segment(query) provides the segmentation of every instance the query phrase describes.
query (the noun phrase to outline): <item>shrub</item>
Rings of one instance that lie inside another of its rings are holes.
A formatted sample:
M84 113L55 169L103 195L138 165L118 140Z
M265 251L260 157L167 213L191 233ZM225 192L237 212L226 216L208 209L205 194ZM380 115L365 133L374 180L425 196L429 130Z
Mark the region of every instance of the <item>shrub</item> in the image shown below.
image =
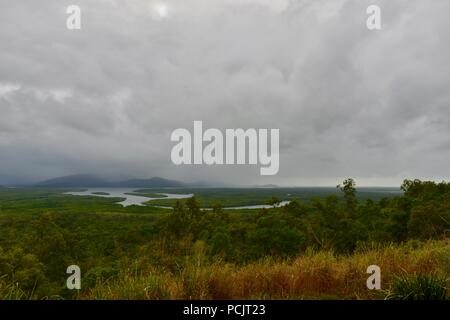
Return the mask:
M412 276L405 275L395 278L391 289L386 297L387 300L448 300L450 297L448 291L448 278L434 274L424 274L420 273Z

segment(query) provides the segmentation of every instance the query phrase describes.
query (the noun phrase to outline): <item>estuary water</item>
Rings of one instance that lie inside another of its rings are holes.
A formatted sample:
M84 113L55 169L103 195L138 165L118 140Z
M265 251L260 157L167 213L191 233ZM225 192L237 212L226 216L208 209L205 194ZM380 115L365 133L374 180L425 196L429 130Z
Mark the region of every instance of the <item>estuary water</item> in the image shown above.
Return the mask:
M129 194L136 191L138 189L128 188L90 188L84 191L74 192L67 192L66 194L78 196L95 196L109 198L120 198L124 200L116 203L126 207L126 206L137 205L142 206L146 202L151 200L172 199L184 199L189 198L193 196L193 194L180 194L160 193L156 193L162 197L149 198L149 197L135 195Z
M88 188L87 190L70 192L66 192L65 194L77 196L95 196L109 198L119 198L122 200L116 203L125 207L133 205L143 206L146 202L154 200L173 199L185 199L190 198L195 194L182 194L160 193L154 193L157 195L161 195L161 197L148 197L129 194L136 191L138 189L128 188ZM247 206L243 206L229 207L223 208L228 210L247 209L253 209L274 208L270 205L249 205ZM277 206L283 206L289 203L291 201L283 201ZM163 208L172 209L172 207L160 206L157 207Z

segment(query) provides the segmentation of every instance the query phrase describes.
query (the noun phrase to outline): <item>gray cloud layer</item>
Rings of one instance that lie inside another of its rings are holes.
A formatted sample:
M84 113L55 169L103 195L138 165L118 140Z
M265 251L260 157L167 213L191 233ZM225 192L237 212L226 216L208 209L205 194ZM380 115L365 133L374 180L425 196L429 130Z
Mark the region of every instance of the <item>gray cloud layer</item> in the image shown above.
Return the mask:
M399 185L403 178L449 179L450 147L450 39L449 0L395 0L362 1L352 0L213 0L163 1L167 7L167 17L159 17L157 7L163 2L130 0L75 1L82 8L82 31L68 31L65 26L67 3L55 0L27 1L9 1L0 2L0 183L37 180L55 176L85 172L111 176L120 175L142 177L159 176L188 180L211 180L237 184L276 183L287 185L332 185L345 177L354 176L361 185ZM258 167L176 167L170 163L170 133L178 127L191 128L193 120L203 120L205 127L230 128L280 128L280 173L274 177L260 177ZM370 33L365 26L367 5L377 2L382 8L383 30Z

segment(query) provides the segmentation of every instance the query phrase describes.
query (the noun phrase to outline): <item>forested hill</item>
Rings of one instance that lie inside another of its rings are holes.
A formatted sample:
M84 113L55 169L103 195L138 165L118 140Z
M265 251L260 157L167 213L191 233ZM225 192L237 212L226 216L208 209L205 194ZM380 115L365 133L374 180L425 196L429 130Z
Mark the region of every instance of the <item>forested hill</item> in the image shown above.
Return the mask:
M132 179L121 181L111 181L92 175L81 174L79 175L75 175L60 177L43 181L34 185L38 187L64 188L81 187L122 187L153 188L176 187L184 187L184 183L174 180L170 180L158 177L154 177L149 179Z

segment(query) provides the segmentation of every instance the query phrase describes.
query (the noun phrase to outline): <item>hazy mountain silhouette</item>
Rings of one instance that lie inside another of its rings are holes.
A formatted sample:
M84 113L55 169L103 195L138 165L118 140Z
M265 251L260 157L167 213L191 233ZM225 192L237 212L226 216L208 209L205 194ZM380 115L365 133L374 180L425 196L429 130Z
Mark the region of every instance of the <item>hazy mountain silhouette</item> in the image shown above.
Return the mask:
M126 187L149 188L178 187L183 187L186 185L179 181L166 179L158 177L154 177L149 179L132 179L121 181L109 181L93 175L81 174L73 175L55 178L39 182L34 186L41 187L59 187L63 188L82 187Z
M109 186L109 182L101 178L92 175L82 174L77 174L79 175L74 175L59 177L39 182L34 186L45 187L102 187Z
M183 187L186 185L185 184L179 181L174 180L170 180L158 177L152 177L154 178L146 179L131 179L129 180L116 182L112 183L114 187L131 187L146 188L153 187L151 188L170 187Z

